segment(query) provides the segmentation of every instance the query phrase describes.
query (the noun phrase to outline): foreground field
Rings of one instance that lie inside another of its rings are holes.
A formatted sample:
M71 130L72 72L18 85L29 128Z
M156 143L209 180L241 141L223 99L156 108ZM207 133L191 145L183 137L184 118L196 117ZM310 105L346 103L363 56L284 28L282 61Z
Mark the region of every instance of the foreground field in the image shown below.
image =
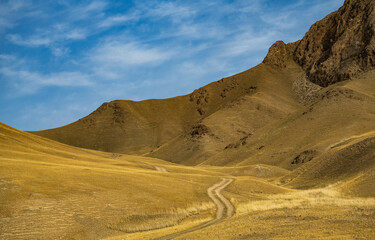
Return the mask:
M193 167L180 166L156 159L137 156L129 156L81 149L65 145L14 129L2 124L0 130L0 239L171 239L306 239L310 238L345 239L374 239L375 217L375 200L371 198L362 198L344 195L342 190L348 185L343 183L319 189L307 190L297 190L280 186L280 181L291 172L277 167L262 165L231 167L211 167L207 166Z

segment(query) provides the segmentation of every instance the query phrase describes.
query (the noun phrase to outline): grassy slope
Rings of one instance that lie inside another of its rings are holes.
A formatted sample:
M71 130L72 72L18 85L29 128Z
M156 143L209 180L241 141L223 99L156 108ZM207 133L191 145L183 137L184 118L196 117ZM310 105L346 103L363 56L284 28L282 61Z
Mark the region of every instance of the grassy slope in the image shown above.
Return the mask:
M375 130L375 88L372 84L367 84L373 77L375 72L371 72L351 81L346 82L334 85L321 91L318 99L283 119L258 130L248 139L246 144L235 149L228 149L223 151L207 160L204 164L231 165L245 165L262 163L264 164L280 166L286 169L292 170L302 165L302 163L292 164L297 158L308 160L326 153L330 146L343 140Z
M252 95L258 92L257 88L264 89L263 78L275 78L277 83L281 80L287 78L284 73L281 78L277 77L278 73L268 74L266 66L262 65L244 73L223 79L196 90L191 94L168 99L148 100L139 102L119 100L104 104L91 114L69 125L54 129L32 132L35 134L75 146L104 151L134 154L143 154L148 153L182 134L191 132L194 126L201 120L209 116L228 104L236 100L240 101L246 95ZM264 115L269 111L276 111L270 118L279 117L295 105L293 100L285 99L283 106L274 108L267 103ZM263 105L263 100L254 98L251 105ZM243 133L236 133L234 137L243 135ZM299 68L295 64L293 68Z
M0 124L0 239L94 239L124 234L128 232L149 230L177 225L180 229L211 219L214 215L215 208L206 193L208 187L220 180L220 177L234 175L250 175L245 170L252 170L253 175L260 174L254 167L221 169L206 167L189 167L176 165L157 159L108 153L72 147ZM289 191L273 185L264 180L246 177L239 177L233 185L233 193L239 201L244 201L259 192L282 193ZM276 169L261 177L275 177L288 173ZM161 166L167 169L167 173L157 172L154 166Z
M251 69L224 80L232 83L226 87L225 96L230 95L237 96L237 99L226 104L217 111L206 117L196 124L197 128L193 128L165 144L148 155L174 162L190 165L195 165L202 162L226 148L232 142L234 146L241 139L246 139L259 129L265 126L281 119L301 108L292 90L293 80L302 73L300 69L291 59L287 68L280 70L261 64ZM205 87L218 94L220 89L224 83L216 82ZM241 94L242 89L252 89L248 93ZM214 102L220 102L222 97L218 97ZM223 165L220 163L212 163L215 165Z
M257 239L261 238L302 239L317 237L321 239L338 238L346 239L375 237L372 230L375 226L375 201L371 199L364 199L348 197L339 193L339 189L347 190L351 184L363 183L361 177L351 178L341 186L314 190L293 190L270 183L285 175L291 176L301 168L291 172L278 167L261 164L244 166L222 167L197 166L191 167L176 165L157 159L108 153L76 148L23 132L1 124L0 131L0 239L95 239L108 237L112 239L148 239L185 229L213 218L214 207L206 195L206 188L217 181L223 176L236 179L223 194L236 206L236 216L219 224L181 237L196 239ZM367 139L372 139L372 132L358 137L337 143L333 146L332 150L339 151ZM154 165L165 167L169 172L164 174L154 170Z
M0 123L0 217L1 239L36 238L42 234L46 238L52 239L58 236L75 236L85 239L93 237L112 235L117 232L107 227L121 228L122 224L132 224L133 219L129 220L125 217L135 215L139 216L163 213L164 218L175 219L186 218L186 210L189 206L191 211L208 209L206 217L210 217L214 208L206 194L206 188L218 180L218 174L204 170L196 170L189 168L176 166L160 160L142 157L126 156L81 149L65 145L27 133L16 130ZM153 165L162 166L168 169L171 173L162 173L155 171ZM149 226L155 225L161 219L156 218Z
M42 131L34 133L44 137L50 138L70 145L92 149L114 152L127 153L145 153L172 138L182 131L184 127L200 118L199 113L195 110L194 105L190 103L188 96L183 96L170 99L158 100L150 100L139 102L117 100L109 103L105 103L90 115L76 122L60 128Z
M370 132L354 138L349 139L333 146L331 148L328 152L308 163L283 178L283 182L288 183L288 186L301 188L322 187L335 183L346 192L353 195L367 197L375 197L375 139L375 132Z

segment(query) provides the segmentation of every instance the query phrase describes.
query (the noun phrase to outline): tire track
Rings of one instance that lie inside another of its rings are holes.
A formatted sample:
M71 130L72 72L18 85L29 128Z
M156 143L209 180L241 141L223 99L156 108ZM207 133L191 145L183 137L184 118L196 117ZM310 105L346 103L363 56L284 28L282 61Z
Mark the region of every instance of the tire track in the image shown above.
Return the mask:
M220 192L235 180L222 178L220 182L215 184L207 189L207 193L216 206L217 210L215 219L192 228L179 232L167 235L159 238L155 238L155 240L167 240L175 238L183 235L189 233L217 224L233 216L235 212L235 208L234 207L229 200L224 197Z

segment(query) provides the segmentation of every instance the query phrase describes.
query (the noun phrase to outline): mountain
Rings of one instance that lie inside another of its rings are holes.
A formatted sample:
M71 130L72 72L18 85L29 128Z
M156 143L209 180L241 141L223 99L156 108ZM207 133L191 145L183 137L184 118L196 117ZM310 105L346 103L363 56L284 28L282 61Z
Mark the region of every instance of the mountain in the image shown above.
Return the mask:
M375 11L374 13L375 2L371 0L346 0L343 6L337 11L332 13L322 20L314 24L306 34L302 40L298 42L297 46L293 53L294 60L304 69L310 81L324 87L328 86L337 82L347 80L361 73L374 68L375 64L375 27L374 23L375 19Z
M198 239L375 239L375 111L375 77L373 41L374 8L375 2L368 0L346 0L343 7L312 26L302 40L292 43L277 42L271 46L263 62L251 69L209 84L187 95L168 99L148 100L139 102L118 100L104 104L91 114L71 124L59 128L29 133L21 131L0 123L0 239L170 239L175 238Z
M328 161L335 150L330 147L343 141L371 133L375 130L375 74L374 61L375 47L374 24L375 18L374 1L346 0L341 8L314 24L300 41L287 44L281 41L276 42L270 49L263 62L253 68L233 76L219 80L201 88L188 95L167 99L136 102L119 100L104 104L90 115L67 126L32 133L71 145L105 151L149 156L187 165L213 165L244 166L256 164L267 164L293 170L314 161ZM370 156L364 151L363 156Z

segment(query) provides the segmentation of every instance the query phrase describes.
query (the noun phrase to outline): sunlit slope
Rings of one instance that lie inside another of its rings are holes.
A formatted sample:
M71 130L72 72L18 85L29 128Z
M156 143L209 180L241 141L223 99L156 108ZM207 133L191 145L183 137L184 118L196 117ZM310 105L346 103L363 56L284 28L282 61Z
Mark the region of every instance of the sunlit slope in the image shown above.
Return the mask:
M150 100L139 102L117 100L109 103L105 103L90 115L71 124L60 128L42 131L33 133L74 146L105 151L135 154L146 153L182 132L183 128L200 118L200 114L196 110L194 104L190 102L188 96L183 96L170 99L160 100Z
M228 103L215 112L200 121L187 131L182 134L178 137L168 142L148 155L174 162L190 165L195 165L205 161L210 157L225 149L232 149L236 150L239 146L246 143L258 129L284 118L302 107L292 89L293 81L303 73L300 68L291 60L286 62L287 67L283 69L274 68L265 64L261 64L251 69L226 79L227 82L231 82L230 87L226 88L225 94L232 94L240 96L237 99ZM242 89L247 88L251 90L248 93L241 95L236 92L237 88ZM220 86L224 83L220 81L206 86L216 85Z
M176 166L160 160L142 157L126 156L76 148L20 131L0 123L0 239L55 239L60 238L95 239L118 234L118 230L127 231L132 231L158 228L173 225L185 219L189 219L195 212L199 211L200 215L190 221L198 221L211 218L215 207L206 194L207 187L216 182L222 174L206 170L197 170L190 168ZM163 167L169 172L157 172L155 166ZM141 225L137 221L144 218Z
M356 79L337 84L321 90L316 100L307 105L303 108L281 120L264 127L260 129L247 139L246 143L234 149L227 149L205 161L204 164L219 165L247 165L261 163L271 165L275 165L292 170L317 157L326 153L331 146L346 139L367 133L375 130L375 85L367 84L374 76L374 72L369 72Z
M66 126L54 129L39 131L32 133L68 144L80 147L105 151L135 154L143 154L148 153L182 134L186 134L194 130L201 120L209 116L234 101L241 101L250 95L256 94L265 84L261 82L270 75L277 76L278 72L267 74L265 67L261 65L253 70L215 82L196 90L191 94L168 99L147 100L139 102L120 100L105 103L90 115ZM287 106L275 107L267 106L265 107L278 110L268 118L280 117L285 111L289 111L295 103L289 99L279 99ZM263 101L269 101L259 96L259 100L252 103L253 108L263 104ZM281 78L286 79L285 73L282 77L276 77L275 88ZM234 137L243 135L243 133L236 133ZM245 118L252 112L246 114L241 118ZM240 123L245 120L239 119ZM295 64L294 68L298 68Z
M371 132L362 135L347 139L334 145L325 153L302 166L287 176L282 178L282 182L289 186L299 188L324 187L333 184L338 184L347 193L358 196L375 197L375 132Z
M145 234L149 237L161 236L207 222L214 218L216 209L214 204L207 195L207 189L224 177L235 180L224 194L230 201L245 202L251 199L264 199L263 194L282 194L292 191L272 184L268 181L290 173L289 171L276 167L264 165L225 168L211 167L189 167L176 165L165 161L151 158L116 154L78 148L56 142L0 124L0 239L99 239L115 236L128 239L137 239ZM163 229L160 233L157 229Z

